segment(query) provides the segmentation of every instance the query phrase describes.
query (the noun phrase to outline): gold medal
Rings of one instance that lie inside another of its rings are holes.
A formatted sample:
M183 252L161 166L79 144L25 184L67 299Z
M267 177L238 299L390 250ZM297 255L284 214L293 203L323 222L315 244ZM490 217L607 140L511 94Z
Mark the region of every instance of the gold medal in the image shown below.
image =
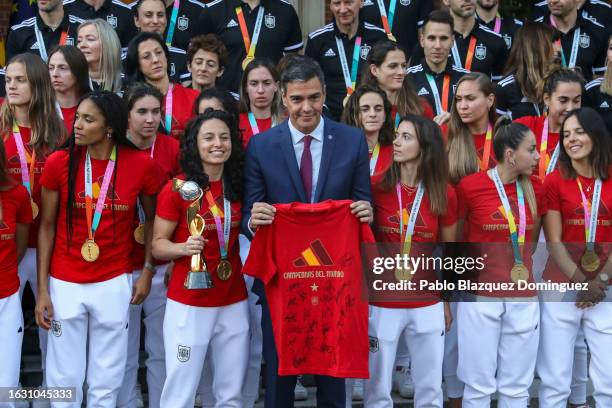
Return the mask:
M412 268L409 263L407 268L397 268L395 271L395 277L398 282L405 281L409 281L413 278L414 274Z
M31 199L31 202L32 214L34 220L38 215L39 213L39 208L37 204L32 200Z
M517 263L512 267L511 274L511 278L514 283L518 283L520 281L527 281L529 277L529 271L525 265L521 263Z
M595 272L600 266L600 260L598 256L594 250L586 250L581 258L581 266L584 271L589 272Z
M88 262L93 262L97 260L99 256L100 252L99 246L95 243L93 239L87 239L82 246L81 250L81 254L84 260Z
M220 279L224 281L228 280L231 276L232 272L232 267L230 262L226 259L222 259L219 263L217 267L217 274Z
M243 71L246 70L247 67L250 62L254 60L254 58L252 57L247 56L243 61L242 63L242 67Z
M135 229L133 233L134 239L138 244L143 245L144 245L145 241L145 235L144 224L139 224L137 228Z

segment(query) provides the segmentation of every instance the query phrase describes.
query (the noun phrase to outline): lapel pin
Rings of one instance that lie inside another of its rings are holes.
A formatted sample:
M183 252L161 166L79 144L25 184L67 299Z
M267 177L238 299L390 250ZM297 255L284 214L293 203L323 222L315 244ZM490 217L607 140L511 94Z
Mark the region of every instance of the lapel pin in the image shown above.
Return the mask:
M332 135L328 135L328 139L331 140L332 140L333 136Z

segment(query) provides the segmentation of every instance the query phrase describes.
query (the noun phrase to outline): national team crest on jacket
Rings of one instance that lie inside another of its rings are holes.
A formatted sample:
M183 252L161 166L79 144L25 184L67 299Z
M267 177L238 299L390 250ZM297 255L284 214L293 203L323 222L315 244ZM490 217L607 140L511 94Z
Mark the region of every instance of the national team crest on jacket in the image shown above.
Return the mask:
M118 22L117 17L112 14L111 14L106 17L107 22L114 28L116 29L118 24Z
M367 60L367 58L371 49L371 46L367 45L363 45L360 52L360 55L363 60Z
M487 50L486 46L485 46L481 44L479 45L477 45L475 51L475 58L479 60L483 60L486 58Z
M186 346L179 345L178 347L177 356L178 361L183 362L183 363L188 361L190 357L190 352L191 348Z
M411 0L400 0L400 4L403 6L409 6L411 4Z
M274 29L275 27L275 16L269 14L265 16L265 23L266 27L270 29Z
M180 31L184 31L188 29L189 25L189 18L184 15L183 15L179 17L177 21L177 27Z
M176 73L176 68L175 63L171 63L170 66L170 76L174 76Z
M70 45L73 46L75 45L74 38L70 37L67 37L66 40L66 45Z
M53 320L51 322L51 330L52 334L56 337L60 337L62 333L61 321Z
M503 38L506 44L508 49L510 49L512 45L512 37L509 35L504 33Z
M579 43L580 47L585 48L589 48L590 44L590 37L588 34L584 33L580 35L579 39Z

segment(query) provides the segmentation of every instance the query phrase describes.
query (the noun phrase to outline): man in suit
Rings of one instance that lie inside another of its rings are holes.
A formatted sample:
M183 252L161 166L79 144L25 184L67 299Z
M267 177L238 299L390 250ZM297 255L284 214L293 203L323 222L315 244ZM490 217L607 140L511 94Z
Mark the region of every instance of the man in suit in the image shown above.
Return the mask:
M289 113L289 119L266 132L253 136L248 145L244 174L244 197L242 231L250 239L259 226L272 224L275 210L271 204L297 202L318 202L330 199L338 200L352 199L351 212L362 221L369 223L373 219L367 145L363 131L333 121L321 115L325 98L324 76L320 66L309 57L293 56L280 78L283 101ZM266 380L265 403L266 408L293 407L296 376L278 376L278 361L269 311L262 282L256 281L252 290L260 297L262 308L263 352L266 363ZM329 408L345 408L345 379L317 375L317 406Z

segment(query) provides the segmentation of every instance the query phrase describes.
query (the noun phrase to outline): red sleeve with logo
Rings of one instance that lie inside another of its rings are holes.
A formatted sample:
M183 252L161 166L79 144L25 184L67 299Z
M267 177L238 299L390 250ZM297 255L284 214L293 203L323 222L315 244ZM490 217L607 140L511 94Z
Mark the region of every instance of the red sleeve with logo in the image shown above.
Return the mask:
M77 106L72 107L68 108L61 107L61 111L64 124L67 130L67 134L69 135L72 133L74 120L76 114Z
M215 288L207 289L185 289L184 283L190 268L191 257L176 258L172 276L168 286L168 298L183 304L202 307L218 307L235 303L247 298L247 293L241 271L242 266L239 254L239 242L238 238L241 218L241 202L231 203L231 223L228 258L232 266L232 273L229 279L224 281L218 277L216 271L221 257L216 225L207 201L204 197L199 213L205 220L205 230L203 237L208 240L204 250L204 258ZM184 243L190 235L186 221L186 211L190 203L182 199L178 192L173 192L169 181L158 197L157 214L161 218L178 223L171 240L176 243ZM223 211L222 187L221 182L210 182L210 188L218 208Z
M4 135L5 141L5 146L7 162L7 170L9 174L14 180L20 184L22 183L20 160L18 152L12 132ZM37 154L35 158L35 164L33 170L33 176L31 180L33 199L40 209L41 207L41 194L40 177L45 164L45 156ZM29 171L32 157L32 150L30 146L31 129L26 127L19 127L22 139L26 153L26 157ZM30 227L28 238L28 248L37 248L38 229L40 224L39 217L36 217Z
M179 84L174 83L173 86L172 121L171 130L172 136L179 140L183 135L186 125L191 118L193 118L194 104L200 92L190 88L186 88ZM166 96L164 96L162 106L162 122L165 123L165 112Z
M248 113L240 113L239 118L239 129L241 133L242 137L243 146L246 150L246 148L250 139L253 135L253 130L251 127L248 117ZM260 134L268 130L272 127L272 118L267 118L263 119L256 119L257 124Z
M244 272L264 281L279 359L279 375L317 374L343 378L368 378L368 367L367 302L363 297L363 274L361 266L361 243L373 243L374 239L368 225L359 222L350 212L350 201L328 201L315 204L292 203L275 205L277 211L272 225L258 229L252 244Z
M542 133L544 126L545 116L526 116L515 120L515 122L523 124L531 129L536 139L536 150L540 153L542 138ZM549 132L546 149L546 164L547 166L557 145L559 142L560 136L558 132ZM537 170L533 173L537 176Z
M399 204L396 189L384 190L380 186L373 188L375 217L374 224L374 233L377 241L381 246L381 253L388 257L393 257L401 252L399 245L401 241L400 233ZM441 227L453 225L457 222L457 200L454 188L448 184L447 189L447 197L448 203L446 213L438 216L431 213L429 197L425 194L421 203L412 241L411 256L431 255L432 245L419 245L419 243L439 243L439 232ZM377 306L395 308L413 308L431 305L438 302L440 295L439 291L421 291L415 290L408 293L383 293L384 301L370 302ZM402 203L404 210L404 219L408 220L416 194L417 188L402 186ZM416 282L424 281L433 282L437 280L434 270L428 270L424 268L418 270L411 281ZM385 282L395 282L394 271L390 270L380 276ZM404 225L404 232L407 228L407 221Z
M384 177L385 172L389 169L393 161L393 144L389 145L381 146L380 149L378 159L374 170L374 174L370 176L370 180L372 185L378 184ZM370 162L372 158L372 153L369 153Z
M501 283L512 283L510 272L514 263L514 260L508 225L504 210L493 181L486 172L480 172L468 176L462 179L458 187L459 217L465 219L464 240L468 242L481 244L488 243L508 243L504 245L483 245L480 251L482 256L487 255L484 263L485 267L478 278L480 282ZM525 200L526 226L526 243L523 247L522 254L523 262L530 272L529 282L533 282L531 271L532 262L528 243L531 239L534 222L527 200ZM519 216L517 193L515 182L504 186L518 228ZM505 290L496 290L492 292L483 292L478 294L485 296L534 296L535 292L531 291ZM536 197L542 203L542 193L541 185L532 176L532 183ZM538 205L538 215L543 211Z
M75 149L75 157L78 163L75 180L75 197L72 215L72 241L68 243L68 233L66 229L66 207L68 200L68 151L58 151L49 156L41 180L42 187L60 192L56 226L56 234L51 263L51 276L66 281L78 283L91 283L105 281L132 270L130 263L130 256L133 226L136 215L136 200L140 193L152 195L159 191L159 180L155 166L152 160L140 151L120 146L117 152L116 175L111 179L104 208L98 229L95 234L95 242L100 248L99 258L93 262L86 262L81 255L81 247L88 237L88 232L85 205L84 166L86 151L82 148ZM92 160L93 200L94 210L96 204L108 160Z
M154 149L149 148L141 151L153 159L158 171L160 188L169 180L180 172L179 157L179 142L173 138L163 134L157 134L154 145ZM132 270L142 269L145 257L144 246L140 244L132 236L133 251L131 252ZM137 228L144 220L141 220L138 211L133 230ZM164 264L168 262L156 262L156 264ZM151 157L151 151L153 151L153 157Z
M32 222L32 212L29 195L25 187L21 185L16 185L6 190L0 190L0 299L13 295L19 288L16 236L16 224L28 224Z
M548 211L556 211L560 213L562 222L562 235L561 240L565 245L574 261L579 265L585 246L584 211L581 196L576 179L564 178L559 170L556 170L546 177L544 184ZM609 255L610 247L609 243L612 242L612 200L612 179L608 178L602 185L595 242L600 244L595 248L600 257L602 267L605 263L606 254ZM569 281L550 256L544 274L544 279L550 279L556 282L566 282ZM579 177L588 200L592 200L595 179ZM599 269L591 273L583 271L589 278L593 278L599 273Z

